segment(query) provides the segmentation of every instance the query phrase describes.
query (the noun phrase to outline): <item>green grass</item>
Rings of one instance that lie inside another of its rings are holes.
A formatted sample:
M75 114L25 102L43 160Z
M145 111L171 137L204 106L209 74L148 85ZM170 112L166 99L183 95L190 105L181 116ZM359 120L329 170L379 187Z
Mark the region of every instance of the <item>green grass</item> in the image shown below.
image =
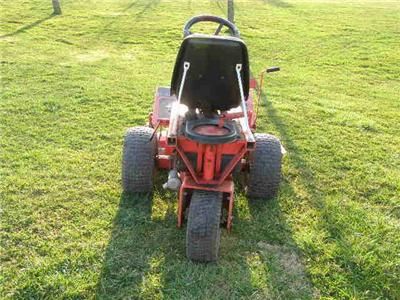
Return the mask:
M224 1L121 0L83 1L62 0L63 16L51 16L51 1L1 1L1 98L0 107L1 299L79 299L88 298L111 299L240 299L400 299L400 78L400 3L396 1L286 1L282 0L236 1L236 21L249 48L252 72L257 75L266 66L279 65L283 70L267 79L268 103L265 97L258 129L279 135L288 152L284 160L284 180L278 199L266 202L248 202L239 188L236 200L234 229L231 234L223 233L220 263L213 265L192 264L185 257L185 231L175 228L176 194L161 190L162 177L152 200L147 196L128 198L121 195L120 180L121 147L125 128L146 123L156 85L168 85L184 22L191 16L200 13L224 14Z

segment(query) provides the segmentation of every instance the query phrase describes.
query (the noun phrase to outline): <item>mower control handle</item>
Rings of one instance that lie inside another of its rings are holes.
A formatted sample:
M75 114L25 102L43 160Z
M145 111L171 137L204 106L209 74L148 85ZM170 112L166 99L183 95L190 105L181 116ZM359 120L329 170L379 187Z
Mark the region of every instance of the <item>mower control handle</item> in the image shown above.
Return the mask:
M232 36L240 38L240 33L237 27L231 22L223 18L217 16L207 15L201 15L193 17L189 20L188 20L184 27L183 33L185 37L192 34L190 30L191 27L195 24L201 22L213 22L219 24L221 28L224 26L228 27ZM219 30L217 30L216 34L218 34Z
M266 69L266 72L269 73L273 72L280 71L280 67L274 66L276 67L271 67Z

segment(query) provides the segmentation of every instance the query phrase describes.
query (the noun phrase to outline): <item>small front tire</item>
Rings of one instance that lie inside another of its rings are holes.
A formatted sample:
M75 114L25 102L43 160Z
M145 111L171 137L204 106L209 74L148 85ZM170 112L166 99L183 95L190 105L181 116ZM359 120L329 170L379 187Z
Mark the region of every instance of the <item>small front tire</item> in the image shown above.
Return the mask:
M222 200L222 193L220 192L196 190L193 193L190 204L187 227L186 246L187 257L191 260L201 262L212 262L217 260L219 251L221 231L220 224L221 220Z

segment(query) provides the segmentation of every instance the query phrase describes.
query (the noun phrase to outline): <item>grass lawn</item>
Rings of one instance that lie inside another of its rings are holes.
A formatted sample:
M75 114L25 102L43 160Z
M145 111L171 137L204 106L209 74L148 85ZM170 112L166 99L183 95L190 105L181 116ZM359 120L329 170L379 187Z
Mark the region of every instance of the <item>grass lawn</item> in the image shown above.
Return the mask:
M185 230L175 229L176 194L160 189L166 175L160 175L154 196L125 197L121 195L120 166L123 135L126 127L145 124L151 106L155 86L169 84L183 24L191 16L202 13L225 15L225 1L126 0L62 1L63 16L51 16L51 0L1 1L0 197L1 201L1 253L0 298L21 299L159 299L400 299L400 2L385 0L320 1L316 0L236 0L236 21L249 48L252 72L257 75L266 66L279 65L283 70L270 76L266 83L268 100L264 97L258 130L277 134L288 152L284 160L284 178L279 197L271 201L247 201L242 190L238 189L233 233L223 232L220 262L212 265L193 264L185 258Z

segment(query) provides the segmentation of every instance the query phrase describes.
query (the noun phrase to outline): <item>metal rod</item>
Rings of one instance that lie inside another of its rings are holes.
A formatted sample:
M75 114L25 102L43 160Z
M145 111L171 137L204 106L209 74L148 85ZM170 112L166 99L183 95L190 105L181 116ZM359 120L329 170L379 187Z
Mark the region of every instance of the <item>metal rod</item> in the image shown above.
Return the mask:
M258 92L257 105L256 109L255 122L256 122L258 116L260 104L262 94L262 90L264 78L265 71L263 71L260 75L260 79L257 92Z
M182 103L181 102L181 98L183 90L183 88L185 83L187 72L188 71L190 67L190 63L188 62L184 62L184 72L182 78L180 87L178 97L178 104Z
M236 70L239 87L241 99L241 104L244 117L244 124L246 128L243 129L248 133L251 132L249 125L247 110L247 108L244 96L242 81L240 71L241 73L242 68L242 64L237 64L236 66Z
M187 72L188 71L190 67L190 63L188 62L184 62L184 71L181 82L179 90L178 98L177 103L174 102L172 106L170 118L170 122L168 132L168 144L176 144L176 134L178 125L180 110L180 106L182 94L186 78Z

